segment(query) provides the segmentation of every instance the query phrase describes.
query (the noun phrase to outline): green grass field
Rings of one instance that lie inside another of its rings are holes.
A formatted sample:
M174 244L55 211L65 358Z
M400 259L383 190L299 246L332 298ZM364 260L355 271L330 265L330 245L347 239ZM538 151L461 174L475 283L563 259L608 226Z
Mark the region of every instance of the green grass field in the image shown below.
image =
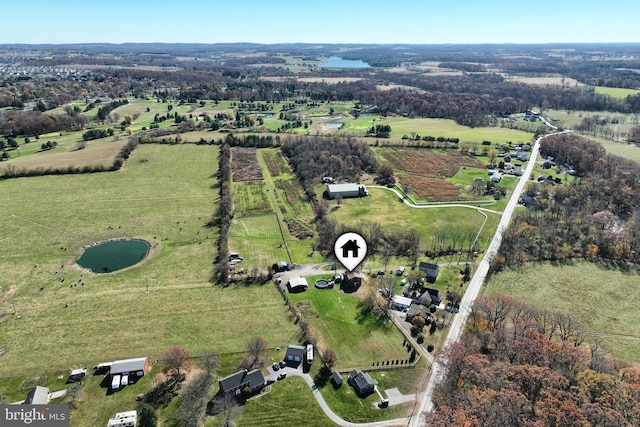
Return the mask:
M175 146L143 145L137 148L123 170L111 173L25 178L2 181L1 215L11 220L5 224L0 255L3 277L0 283L0 347L5 351L0 357L0 394L13 398L24 397L16 388L24 378L53 372L48 380L75 367L90 367L100 362L145 355L155 361L169 346L184 346L194 355L210 347L223 354L238 354L243 351L247 337L260 334L270 345L284 347L298 329L289 320L278 291L271 285L220 288L210 284L216 231L205 226L215 208L216 191L212 187L217 166L217 147L186 145ZM80 255L82 245L110 238L131 236L148 239L154 246L148 259L135 267L118 273L98 275L80 269L72 262ZM91 403L102 401L104 392L90 383L81 399L79 423L73 420L72 425L101 425L114 411L130 409L132 400L115 398L103 404ZM251 228L267 233L277 224L273 222ZM250 313L236 323L238 313ZM269 319L269 327L264 327L264 319ZM53 388L62 388L53 380Z
M358 308L362 299L355 295L365 292L366 284L361 287L357 294L346 294L337 288L321 290L312 287L316 280L310 279L309 283L310 287L308 291L301 293L289 295L290 300L297 305L307 321L318 331L320 344L323 348L334 350L338 358L337 369L342 370L356 368L366 369L374 362L385 362L389 360L403 360L410 357L403 346L404 338L400 331L390 322L383 323L379 322L378 317L372 314L361 314Z
M556 266L545 264L528 267L522 270L510 270L493 276L484 291L484 295L499 293L512 296L517 299L548 310L560 310L575 317L589 333L604 334L603 338L608 345L607 349L613 356L632 363L640 363L640 327L637 308L640 303L640 291L637 286L639 278L636 272L625 272L590 263L578 262L572 265Z
M349 224L356 224L363 219L379 223L386 230L394 232L402 232L412 228L419 233L421 240L421 248L425 248L432 244L438 234L451 235L455 234L463 238L468 237L475 238L482 226L479 239L480 247L486 247L492 236L499 219L498 215L489 213L487 223L482 227L485 220L485 216L472 209L459 207L418 209L409 207L401 203L395 195L389 191L383 189L369 188L370 196L362 198L344 199L339 209L333 211L330 216L340 223Z
M400 138L404 135L410 136L414 133L423 136L459 138L461 142L481 142L487 140L496 143L503 143L509 141L516 143L525 143L531 140L532 134L527 132L511 129L495 127L487 127L471 128L466 126L458 125L455 121L447 119L429 119L425 118L415 119L396 117L391 117L380 120L376 120L375 124L387 124L391 126L392 130L391 136L395 138Z
M260 397L249 400L241 408L241 414L236 424L244 427L275 426L287 427L292 426L322 427L335 425L324 413L311 393L307 384L302 378L292 376L270 386L271 390ZM205 423L206 427L220 426L218 416Z
M608 95L615 98L625 98L631 95L636 95L640 93L640 90L636 89L619 88L600 86L595 86L594 88L596 93L601 94Z

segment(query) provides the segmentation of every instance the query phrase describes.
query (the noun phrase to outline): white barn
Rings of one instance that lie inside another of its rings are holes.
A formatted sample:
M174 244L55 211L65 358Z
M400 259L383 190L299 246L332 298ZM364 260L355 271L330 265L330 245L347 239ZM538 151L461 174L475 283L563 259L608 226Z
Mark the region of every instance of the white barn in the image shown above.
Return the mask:
M326 191L328 199L334 199L339 196L343 198L350 198L368 196L368 192L365 186L361 184L355 183L346 183L344 184L326 184Z

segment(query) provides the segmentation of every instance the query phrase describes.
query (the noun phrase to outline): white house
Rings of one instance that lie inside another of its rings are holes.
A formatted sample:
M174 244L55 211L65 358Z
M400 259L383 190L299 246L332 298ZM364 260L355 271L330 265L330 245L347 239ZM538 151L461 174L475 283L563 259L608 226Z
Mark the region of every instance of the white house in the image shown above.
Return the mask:
M397 309L402 310L409 308L413 301L411 298L405 297L399 295L395 295L393 298L393 304Z

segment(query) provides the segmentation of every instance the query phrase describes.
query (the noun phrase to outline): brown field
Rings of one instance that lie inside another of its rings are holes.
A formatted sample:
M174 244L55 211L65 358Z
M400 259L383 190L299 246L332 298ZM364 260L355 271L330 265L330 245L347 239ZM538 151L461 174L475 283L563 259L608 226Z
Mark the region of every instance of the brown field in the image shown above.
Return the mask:
M336 84L342 82L353 82L362 80L362 78L350 77L308 77L304 78L299 78L296 80L303 82L315 83L319 83Z
M380 91L386 91L390 90L401 89L412 92L420 93L424 93L427 92L419 88L411 86L394 84L389 84L387 85L378 85L377 84L376 89Z
M236 147L232 149L232 180L235 182L251 181L263 179L262 171L257 159L256 148L248 148Z
M8 162L4 162L0 164L0 173L10 167L14 167L18 169L54 168L77 167L100 165L107 167L111 166L116 156L127 142L124 138L123 140L97 145L92 145L90 141L85 148L81 150L70 149L66 151L62 146L45 153L40 153L33 155L20 158L15 158ZM57 153L56 150L62 150Z
M514 76L505 76L507 81L514 81L528 84L537 85L547 85L558 86L562 85L563 76L544 76L536 77ZM564 84L568 86L572 86L583 85L575 79L570 78L564 78Z
M431 201L454 201L460 199L460 187L442 178L454 176L461 166L482 167L482 163L474 159L455 153L442 153L429 150L404 148L391 150L382 148L376 152L383 157L385 161L393 167L396 176L401 184L408 184L411 192L419 198Z

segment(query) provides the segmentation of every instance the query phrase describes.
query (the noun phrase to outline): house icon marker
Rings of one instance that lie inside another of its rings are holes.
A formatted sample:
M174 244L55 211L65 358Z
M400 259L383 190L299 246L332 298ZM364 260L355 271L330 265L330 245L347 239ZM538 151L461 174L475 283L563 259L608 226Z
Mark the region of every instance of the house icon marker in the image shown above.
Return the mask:
M342 257L347 258L351 257L353 258L357 258L358 256L358 251L360 248L357 243L356 240L348 240L345 244L341 246L342 252ZM350 252L353 254L349 255L349 253Z

